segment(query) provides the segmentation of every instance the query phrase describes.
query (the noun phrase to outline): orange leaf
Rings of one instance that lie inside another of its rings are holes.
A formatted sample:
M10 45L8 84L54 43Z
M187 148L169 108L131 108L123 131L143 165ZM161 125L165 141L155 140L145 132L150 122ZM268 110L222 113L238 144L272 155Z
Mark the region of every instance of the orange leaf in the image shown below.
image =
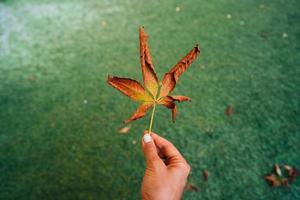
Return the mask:
M287 173L287 176L284 174L282 172L279 164L275 164L274 167L274 172L264 177L273 187L282 186L286 186L286 187L291 183L292 183L298 174L298 170L297 169L292 167L288 165L284 165L284 167Z
M138 82L134 80L127 78L112 77L108 76L107 83L115 88L135 101L140 101L142 103L132 116L125 122L128 123L144 116L151 106L155 104L163 105L172 110L172 118L175 123L177 111L175 101L181 102L186 101L192 100L188 97L177 95L179 96L167 96L174 88L178 80L181 75L191 64L195 60L199 54L200 50L197 45L183 58L167 73L165 75L163 79L159 97L157 97L158 89L159 86L158 81L152 61L148 44L148 37L144 30L144 26L139 28L140 50L140 59L144 83L144 87ZM154 118L151 118L150 128L151 128L152 120Z
M172 109L172 119L174 123L176 119L177 110L176 106L174 102L174 99L172 97L168 96L162 98L160 98L157 103L161 105L163 105L168 108L171 109Z
M129 97L133 100L138 101L153 101L152 97L148 94L144 88L136 81L128 78L124 78L114 77L108 76L108 78L107 83Z
M163 105L168 108L171 109L173 109L175 106L174 99L172 97L168 96L162 98L160 98L157 103L161 105Z
M185 96L177 95L175 96L171 96L172 99L179 102L190 101L191 101L191 98Z
M162 83L161 90L160 88L160 93L159 97L164 97L166 96L175 88L176 82L174 75L174 73L166 73L164 76Z
M155 103L151 102L145 102L143 103L139 106L135 112L130 118L125 121L125 123L128 123L140 118L142 118L153 105Z
M139 31L140 45L140 59L142 70L143 78L144 82L144 86L150 91L154 98L156 97L158 88L158 79L155 72L150 53L149 47L147 41L148 37L145 32L144 29L144 27L140 27Z
M177 108L175 102L176 101L181 102L186 101L190 101L192 100L188 97L179 95L177 96L168 96L160 98L157 102L158 104L163 105L168 108L171 109L172 109L172 121L175 122L177 113Z
M230 105L228 105L226 109L226 115L229 117L231 117L233 113L233 107Z
M208 170L205 169L203 172L203 178L206 183L208 180L209 174Z
M274 174L270 174L272 175L268 175L264 177L266 180L267 181L274 187L277 187L281 185L281 180Z
M162 86L160 92L160 97L163 97L168 95L174 88L178 80L181 75L192 63L197 57L199 55L200 51L200 50L197 44L188 54L184 57L167 73L165 75L162 82Z
M172 110L172 121L175 122L177 114L177 109L176 104Z

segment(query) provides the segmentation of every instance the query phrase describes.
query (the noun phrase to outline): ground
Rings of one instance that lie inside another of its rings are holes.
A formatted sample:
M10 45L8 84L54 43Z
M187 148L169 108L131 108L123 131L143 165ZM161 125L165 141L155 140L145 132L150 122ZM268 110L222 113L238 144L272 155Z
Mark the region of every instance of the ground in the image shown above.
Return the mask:
M0 181L0 199L139 199L141 181L145 165L140 145L142 132L149 127L149 113L145 118L132 123L128 134L119 134L117 129L124 126L122 122L132 114L137 105L105 83L108 74L134 78L141 81L139 58L138 27L143 24L150 37L149 45L159 78L198 42L201 48L200 58L183 74L173 94L182 94L192 98L192 102L179 104L176 124L171 122L171 111L159 106L155 115L153 130L173 142L183 154L192 167L189 182L199 188L198 192L184 192L184 200L205 199L259 200L266 199L291 200L300 198L300 179L296 180L289 188L271 188L262 177L270 172L274 163L285 164L300 167L299 143L300 139L300 65L300 13L298 0L271 0L220 0L152 1L130 0L90 0L86 1L68 0L39 1L35 0L1 0L0 5ZM226 117L225 110L229 104L233 107L233 117ZM201 176L204 169L209 170L209 179L206 183Z

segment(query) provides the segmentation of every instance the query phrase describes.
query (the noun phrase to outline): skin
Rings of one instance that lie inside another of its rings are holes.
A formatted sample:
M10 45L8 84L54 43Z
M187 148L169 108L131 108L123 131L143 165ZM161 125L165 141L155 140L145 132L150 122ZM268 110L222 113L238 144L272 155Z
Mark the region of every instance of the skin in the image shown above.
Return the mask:
M151 133L151 141L146 143L143 138L142 142L142 146L146 161L146 168L145 173L143 179L141 190L143 200L180 200L191 168L184 158L172 143L165 139L154 133ZM149 134L146 130L143 134Z

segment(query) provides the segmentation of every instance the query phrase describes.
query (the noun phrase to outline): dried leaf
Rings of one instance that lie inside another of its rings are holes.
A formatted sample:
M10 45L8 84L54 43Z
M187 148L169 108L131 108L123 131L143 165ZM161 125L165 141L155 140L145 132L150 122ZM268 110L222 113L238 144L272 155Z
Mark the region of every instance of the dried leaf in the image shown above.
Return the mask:
M176 106L174 102L175 101L171 96L167 96L165 97L164 97L160 99L159 100L157 103L166 107L172 110L172 121L175 122L176 118L177 110Z
M131 127L129 126L124 126L126 127L122 127L118 129L118 131L120 134L124 134L128 133Z
M282 173L279 165L277 164L274 165L274 169L275 173L279 176L282 176Z
M231 117L233 113L233 108L230 104L228 107L227 105L226 114L228 117Z
M176 120L177 113L177 109L176 104L172 110L172 121L175 122Z
M294 180L298 174L298 170L297 169L292 167L288 165L284 165L284 167L287 173L287 176L283 176L283 175L281 171L280 166L277 164L275 164L274 167L274 173L268 174L270 175L265 176L265 179L274 187L283 186L287 186L294 181Z
M174 75L174 73L166 73L164 76L162 83L161 90L160 88L160 93L159 97L163 97L166 96L175 88L176 82Z
M298 169L292 167L288 165L285 165L284 167L287 172L289 181L292 182L296 179L295 178L299 175L299 173Z
M168 73L174 73L174 77L176 81L177 82L182 73L188 68L197 57L199 55L200 51L200 50L197 44L191 51L176 64Z
M267 182L270 182L268 183L272 185L270 186L277 187L281 185L281 180L274 174L270 174L272 175L268 175L264 177Z
M282 178L281 181L281 185L287 187L289 184L289 180L286 178Z
M114 77L108 76L107 83L132 99L132 100L141 102L141 104L132 116L125 122L127 123L140 118L144 116L151 107L155 104L159 104L164 106L172 110L172 118L174 122L176 118L177 110L175 103L176 101L180 102L192 100L188 97L179 95L177 96L167 96L174 88L178 80L181 75L192 63L196 59L200 52L198 45L196 46L183 58L167 73L165 75L162 84L159 97L157 97L158 87L159 86L157 77L155 72L150 53L149 47L147 41L148 37L144 30L144 27L140 27L139 31L140 47L140 59L144 83L144 87L138 82L134 80L127 78Z
M205 169L203 172L203 179L206 183L208 180L209 174L208 170Z
M284 167L288 174L288 176L292 176L293 172L294 171L292 167L288 165L284 165Z
M198 192L199 190L197 187L190 183L187 183L186 188L189 192Z
M133 100L138 101L152 101L152 98L140 84L136 81L128 78L124 78L114 77L108 76L108 78L107 83L109 84L121 92L129 97Z
M125 121L125 123L128 123L137 119L142 118L153 105L153 102L147 102L143 103L139 106L135 112L130 118Z
M160 91L160 95L158 96L162 97L167 96L174 88L178 80L181 75L192 63L198 56L200 52L198 45L197 45L184 57L167 73L165 75L162 82L162 86Z
M174 96L169 96L175 101L182 102L187 101L191 101L191 99L189 97L178 95Z
M161 105L163 105L168 108L171 109L172 109L172 121L175 122L177 113L177 108L175 104L175 101L181 102L186 101L190 101L192 100L188 97L184 96L177 95L179 96L168 96L160 98L157 103Z
M140 43L140 59L142 70L143 78L145 87L150 91L154 98L155 96L156 98L158 87L158 79L156 75L152 61L150 52L149 47L147 41L148 37L145 32L144 29L144 27L140 27L139 31Z
M175 106L174 99L172 97L168 96L162 98L160 98L157 103L161 105L163 105L168 108L171 109L173 109Z

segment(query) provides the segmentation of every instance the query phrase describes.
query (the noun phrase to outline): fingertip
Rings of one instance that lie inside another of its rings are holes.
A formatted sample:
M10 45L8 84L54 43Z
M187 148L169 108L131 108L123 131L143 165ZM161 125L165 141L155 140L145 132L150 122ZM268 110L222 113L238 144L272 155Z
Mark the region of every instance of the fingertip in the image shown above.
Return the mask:
M145 143L150 143L152 140L152 138L150 134L149 133L146 133L145 135L144 133L143 140Z
M145 131L144 133L145 133L142 138L142 147L146 160L148 161L152 160L151 161L157 160L157 158L159 158L156 147L154 142L154 138L153 140L152 135L148 134L150 133Z

